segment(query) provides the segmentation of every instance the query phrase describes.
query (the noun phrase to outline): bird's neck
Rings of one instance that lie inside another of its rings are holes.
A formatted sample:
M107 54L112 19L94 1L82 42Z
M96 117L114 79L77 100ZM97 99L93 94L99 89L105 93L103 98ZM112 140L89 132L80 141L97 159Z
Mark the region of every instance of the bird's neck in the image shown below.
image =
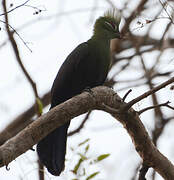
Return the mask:
M89 46L92 52L95 56L96 57L95 59L100 61L102 63L102 67L103 66L105 71L108 72L108 67L109 69L111 59L110 56L110 39L108 39L103 36L102 37L100 36L93 35L88 41L88 43L91 45Z
M96 33L94 32L93 36L91 38L92 41L95 41L100 43L103 42L101 43L107 45L110 44L110 39L106 37L106 35L104 33L100 32L101 33Z
M103 47L105 51L106 50L110 49L110 39L106 38L104 35L100 34L95 34L91 37L92 38L87 41L89 42L97 46L97 47L101 47L103 50Z

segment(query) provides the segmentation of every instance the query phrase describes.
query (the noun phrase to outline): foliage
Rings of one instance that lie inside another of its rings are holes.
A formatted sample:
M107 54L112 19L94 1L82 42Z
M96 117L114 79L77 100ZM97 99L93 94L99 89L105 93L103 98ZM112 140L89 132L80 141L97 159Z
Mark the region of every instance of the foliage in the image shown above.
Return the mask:
M102 154L95 157L91 157L90 152L90 140L89 138L85 140L78 144L76 148L71 148L73 155L74 153L73 158L76 154L78 157L77 161L76 163L71 171L75 177L71 180L82 180L80 179L89 180L95 178L95 176L96 176L104 171L104 170L99 169L98 165L99 165L98 163L103 160L109 157L111 155L109 154ZM92 170L94 169L98 170L96 171ZM90 172L93 171L95 172Z

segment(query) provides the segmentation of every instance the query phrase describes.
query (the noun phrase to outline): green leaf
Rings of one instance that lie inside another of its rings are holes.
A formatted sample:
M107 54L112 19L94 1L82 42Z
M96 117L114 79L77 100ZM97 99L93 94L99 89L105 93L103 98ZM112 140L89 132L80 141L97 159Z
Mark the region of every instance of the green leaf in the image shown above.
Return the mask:
M36 98L36 102L38 106L39 115L40 114L42 114L43 110L43 105L40 99L38 98Z
M83 161L83 159L81 157L79 160L72 171L74 174L77 174L77 172L80 166Z
M81 159L85 160L89 159L87 157L80 153L77 154L81 157Z
M82 142L77 145L80 146L84 144L90 140L89 138L87 139Z
M84 167L83 170L83 172L82 176L85 176L86 175L86 171Z
M89 143L85 148L85 155L89 149Z
M97 162L101 161L111 155L109 154L103 154L99 156L98 156L96 160L94 161Z
M93 173L86 178L86 180L92 179L93 178L98 174L101 172L96 172L94 173Z

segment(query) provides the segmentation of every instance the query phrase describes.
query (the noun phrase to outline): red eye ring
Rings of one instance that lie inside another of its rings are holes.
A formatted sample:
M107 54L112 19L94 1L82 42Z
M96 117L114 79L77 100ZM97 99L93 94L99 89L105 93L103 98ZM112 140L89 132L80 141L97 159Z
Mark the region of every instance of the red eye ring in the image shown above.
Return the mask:
M111 22L105 21L105 23L109 25L112 29L116 30L116 26L114 22L110 21Z
M109 22L113 28L114 30L115 28L115 24L113 22Z

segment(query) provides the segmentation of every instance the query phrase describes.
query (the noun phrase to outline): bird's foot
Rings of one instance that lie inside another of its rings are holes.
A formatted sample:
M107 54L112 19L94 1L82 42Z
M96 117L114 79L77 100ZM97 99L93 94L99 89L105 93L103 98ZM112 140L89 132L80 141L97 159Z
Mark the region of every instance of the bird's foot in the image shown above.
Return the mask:
M36 150L32 147L31 146L30 150L34 151Z
M92 96L93 94L93 92L90 87L86 87L82 92L87 92L91 94Z
M86 87L82 92L88 92L92 98L96 98L95 97L94 93L90 87Z
M84 92L93 93L93 92L90 87L86 87L82 92Z

